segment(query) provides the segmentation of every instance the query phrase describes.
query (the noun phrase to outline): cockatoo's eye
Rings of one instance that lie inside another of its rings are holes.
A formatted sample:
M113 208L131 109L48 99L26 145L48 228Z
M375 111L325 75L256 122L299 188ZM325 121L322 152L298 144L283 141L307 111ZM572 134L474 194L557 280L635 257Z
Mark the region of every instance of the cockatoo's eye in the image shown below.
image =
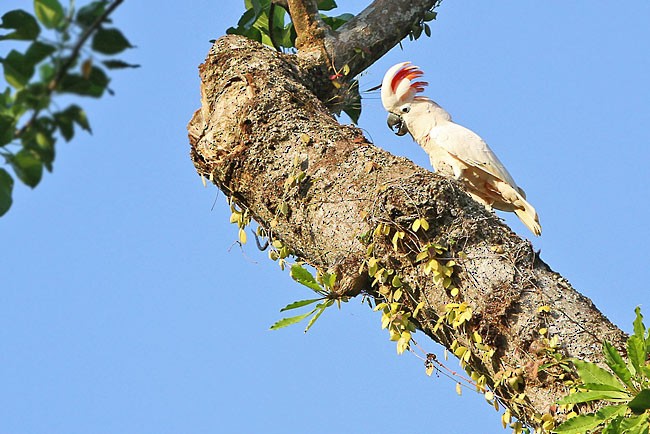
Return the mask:
M410 111L410 106L404 106L401 110L402 113L409 113Z

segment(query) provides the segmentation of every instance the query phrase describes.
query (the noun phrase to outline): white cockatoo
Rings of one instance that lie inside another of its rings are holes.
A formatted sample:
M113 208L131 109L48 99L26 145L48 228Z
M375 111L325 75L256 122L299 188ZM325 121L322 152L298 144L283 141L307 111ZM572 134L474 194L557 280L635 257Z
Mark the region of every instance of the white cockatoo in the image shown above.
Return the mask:
M394 65L386 72L381 87L381 97L384 108L389 112L388 125L391 129L396 128L396 134L401 136L408 132L430 157L430 161L435 170L442 175L452 177L462 182L471 196L490 210L494 208L515 213L524 224L536 235L541 235L541 228L536 210L526 201L525 191L519 188L507 170L483 139L472 131L453 122L449 113L429 98L418 95L428 83L418 80L424 73L408 61Z

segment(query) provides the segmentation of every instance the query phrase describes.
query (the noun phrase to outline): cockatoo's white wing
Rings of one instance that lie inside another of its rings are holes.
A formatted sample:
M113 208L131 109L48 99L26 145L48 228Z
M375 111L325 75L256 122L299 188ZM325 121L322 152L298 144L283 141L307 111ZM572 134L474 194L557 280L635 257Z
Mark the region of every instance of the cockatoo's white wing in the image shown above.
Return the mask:
M476 167L509 184L514 188L518 189L516 183L505 167L483 139L472 131L464 127L453 122L449 121L437 125L429 132L429 138L438 146L442 147L453 156L469 166Z

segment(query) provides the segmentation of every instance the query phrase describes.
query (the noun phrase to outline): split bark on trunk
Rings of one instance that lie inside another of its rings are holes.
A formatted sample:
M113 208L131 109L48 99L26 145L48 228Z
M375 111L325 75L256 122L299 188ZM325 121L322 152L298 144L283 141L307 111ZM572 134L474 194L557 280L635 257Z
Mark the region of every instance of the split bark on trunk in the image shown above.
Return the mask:
M426 307L418 317L418 330L447 347L455 340L474 351L467 368L486 376L489 384L514 415L531 426L537 426L536 416L553 412L553 404L568 392L554 369L539 370L540 365L549 361L546 343L538 331L547 327L549 336L557 336L564 355L602 363L601 340L607 340L618 348L624 348L625 334L604 317L589 299L576 292L564 278L550 269L534 252L530 243L518 237L500 220L471 199L457 182L439 176L370 144L358 128L338 124L324 103L315 96L313 71L295 56L278 53L244 38L233 36L218 39L201 68L201 106L188 125L192 158L199 174L209 179L250 213L263 228L293 249L295 255L320 270L338 273L337 296L378 295L363 265L367 257L366 237L380 222L407 234L395 250L389 237L375 236L375 255L382 266L397 270L413 298L404 301L411 309L422 300ZM426 275L414 258L421 245L430 241L449 246L448 255L457 256L461 250L467 257L458 260L452 280L461 293L456 298ZM433 330L447 303L466 301L474 312L470 323L458 328L446 326ZM482 360L470 337L475 330L497 352L489 361ZM495 373L518 370L524 384L495 384ZM306 178L297 185L287 189L284 182L298 170L306 172ZM429 231L414 233L410 228L416 218L425 218L430 224ZM537 311L540 306L550 306L550 313Z

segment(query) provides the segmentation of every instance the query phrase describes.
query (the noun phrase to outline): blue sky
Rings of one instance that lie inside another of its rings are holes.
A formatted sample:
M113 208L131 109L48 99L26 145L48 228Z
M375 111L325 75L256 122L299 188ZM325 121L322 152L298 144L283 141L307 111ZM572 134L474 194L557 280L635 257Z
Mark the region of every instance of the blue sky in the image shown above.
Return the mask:
M310 295L250 244L240 250L224 196L213 187L204 188L190 161L185 126L199 102L197 66L210 48L208 41L225 33L243 11L243 1L179 2L124 2L113 19L137 47L124 57L143 68L115 73L111 86L117 95L85 102L94 135L79 134L71 144L60 143L54 169L35 190L17 186L12 210L0 220L3 258L0 262L0 433L304 433L502 432L498 413L468 390L459 398L450 380L425 376L422 362L410 354L399 356L380 325L380 316L354 299L339 310L329 309L306 336L300 326L269 332L283 305ZM537 210L545 233L532 241L544 259L624 330L629 330L635 305L642 305L650 318L647 272L650 261L648 219L650 119L650 4L645 1L612 2L444 1L430 37L394 49L360 77L362 90L378 84L388 66L408 59L422 67L430 84L426 93L450 112L456 121L478 132L501 158ZM377 92L365 99L360 125L377 145L429 168L427 155L407 137L395 137L387 128ZM31 1L3 0L1 11L22 7L31 10ZM499 214L523 237L531 236L514 216ZM358 12L367 2L340 1L342 12ZM416 335L427 350L439 353L439 346Z

